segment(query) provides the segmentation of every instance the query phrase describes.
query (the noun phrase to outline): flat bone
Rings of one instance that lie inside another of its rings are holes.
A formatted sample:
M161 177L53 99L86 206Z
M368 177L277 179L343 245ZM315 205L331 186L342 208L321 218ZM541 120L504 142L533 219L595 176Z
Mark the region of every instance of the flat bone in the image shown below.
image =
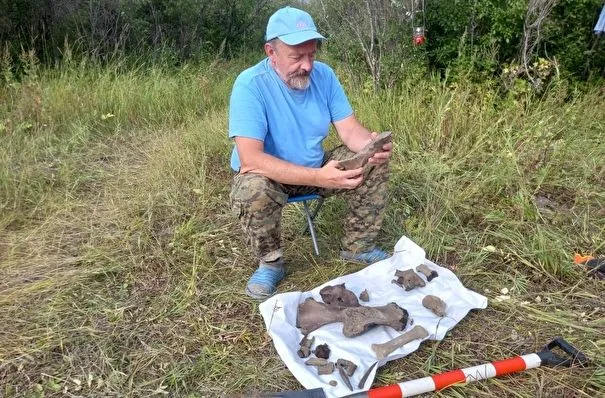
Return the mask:
M432 295L428 295L423 298L422 303L424 307L430 310L436 315L443 318L446 314L447 304L440 298L436 296Z
M423 287L426 285L423 279L411 269L410 269L404 271L396 270L395 276L399 279L393 280L393 282L400 286L405 288L406 291L409 291L417 287Z
M358 152L351 158L345 160L339 161L338 167L344 170L350 170L362 167L367 163L370 158L378 152L380 152L383 150L383 146L391 141L391 131L385 131L378 135L375 139L365 146L362 150Z
M400 307L395 303L390 303L384 306L376 307L368 307L364 306L341 308L335 308L323 303L318 302L311 297L298 305L297 323L297 327L301 328L302 333L307 334L327 324L337 322L343 322L343 334L347 337L353 337L361 334L373 327L380 325L384 325L389 326L398 331L404 330L407 324L408 314L406 310Z
M385 343L379 344L372 344L371 349L376 353L376 357L380 360L386 358L389 354L397 349L402 347L406 344L414 340L421 339L428 337L428 332L422 327L417 325L409 331Z
M355 307L360 306L359 302L357 298L354 293L346 288L344 282L343 284L331 286L327 286L321 289L319 293L322 298L323 302L329 305L337 307Z
M316 367L317 370L319 375L325 375L333 373L334 369L334 363L322 358L311 358L304 363L308 366L312 366Z
M416 271L420 272L425 275L425 276L429 282L433 279L439 276L438 273L434 270L430 269L428 266L423 263L424 264L421 264L416 267Z

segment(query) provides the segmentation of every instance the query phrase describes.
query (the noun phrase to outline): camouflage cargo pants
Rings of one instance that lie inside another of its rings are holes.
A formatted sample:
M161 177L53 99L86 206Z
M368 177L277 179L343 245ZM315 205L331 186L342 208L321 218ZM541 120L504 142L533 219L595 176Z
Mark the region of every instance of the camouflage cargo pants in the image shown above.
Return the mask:
M281 257L283 253L281 234L281 214L289 196L304 195L316 193L323 197L327 197L342 193L347 204L347 213L344 223L344 234L341 243L343 249L354 252L359 252L371 249L383 222L383 215L387 200L388 164L366 166L363 183L354 190L321 188L317 187L280 184L261 175L252 173L238 174L234 177L230 198L232 210L239 220L247 237L250 241L254 252L261 261L273 261ZM326 153L324 164L331 160L343 160L355 155L344 146L340 146Z

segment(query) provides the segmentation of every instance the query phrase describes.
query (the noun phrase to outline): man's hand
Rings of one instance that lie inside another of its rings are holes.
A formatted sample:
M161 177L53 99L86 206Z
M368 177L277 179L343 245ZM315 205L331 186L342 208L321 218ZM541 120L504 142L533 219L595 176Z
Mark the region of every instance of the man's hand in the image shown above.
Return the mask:
M332 160L317 170L315 185L325 188L336 189L353 189L358 187L363 181L363 168L359 168L351 170L342 170L338 168L340 162Z
M375 153L370 159L369 157L368 163L375 164L381 164L386 163L389 161L392 151L393 146L392 141L382 146L383 151ZM378 132L371 132L371 139L374 140L378 136Z

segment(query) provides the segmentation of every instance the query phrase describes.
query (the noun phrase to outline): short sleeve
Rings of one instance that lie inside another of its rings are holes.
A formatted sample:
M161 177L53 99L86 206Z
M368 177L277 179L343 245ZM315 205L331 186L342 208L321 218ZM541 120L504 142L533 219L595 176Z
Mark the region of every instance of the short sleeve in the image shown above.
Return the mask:
M353 114L353 110L350 104L342 86L333 70L328 68L329 73L328 74L330 82L328 86L330 89L328 104L330 110L331 120L333 122L339 121Z
M264 141L268 129L265 108L261 98L254 90L254 87L242 81L239 77L234 84L230 99L229 112L229 138L238 137L243 137L252 138Z

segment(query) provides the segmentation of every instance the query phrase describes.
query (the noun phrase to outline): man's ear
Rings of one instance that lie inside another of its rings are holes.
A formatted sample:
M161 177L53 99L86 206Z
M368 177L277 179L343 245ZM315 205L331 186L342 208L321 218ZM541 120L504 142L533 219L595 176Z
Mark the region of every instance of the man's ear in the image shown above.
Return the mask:
M270 58L272 58L275 54L275 50L273 46L273 45L268 42L264 44L264 48L266 55Z

